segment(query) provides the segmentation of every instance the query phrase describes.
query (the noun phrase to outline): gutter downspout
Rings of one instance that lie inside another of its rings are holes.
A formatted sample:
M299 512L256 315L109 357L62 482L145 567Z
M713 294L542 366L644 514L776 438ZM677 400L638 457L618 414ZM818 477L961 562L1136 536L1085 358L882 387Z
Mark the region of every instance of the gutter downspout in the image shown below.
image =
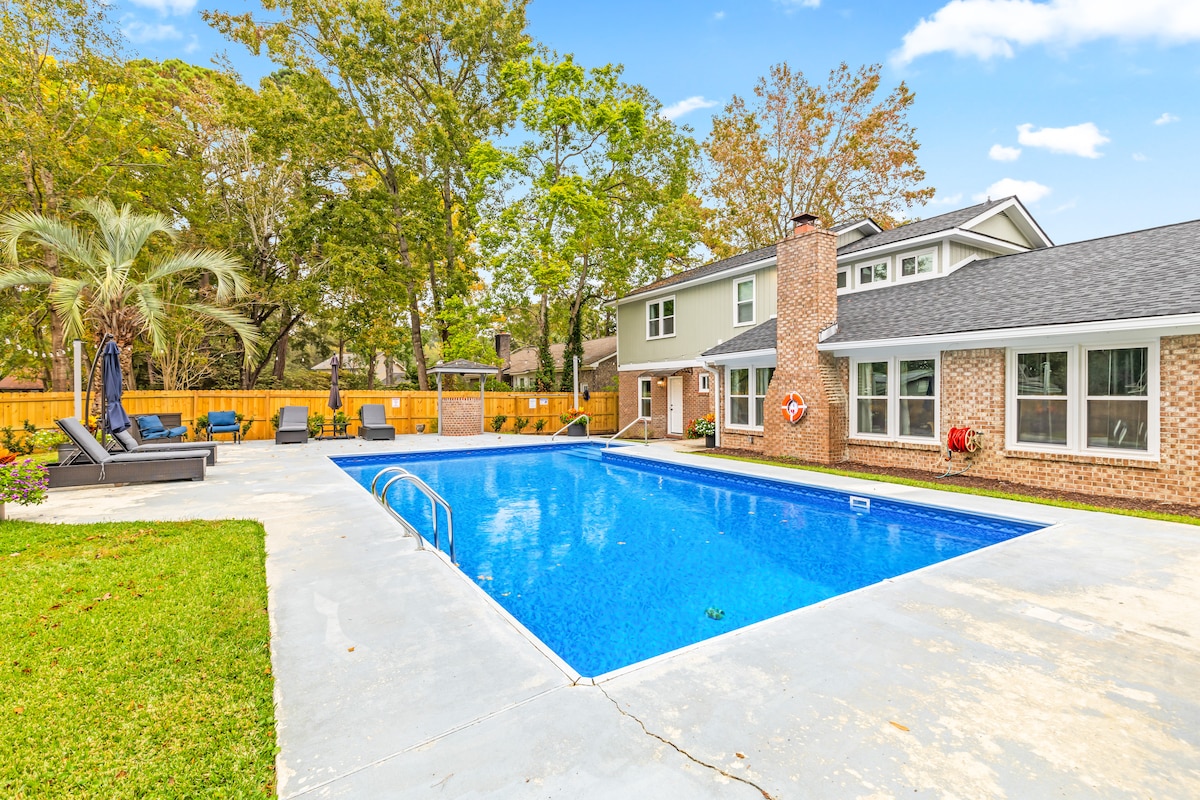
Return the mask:
M716 446L721 448L722 434L721 395L719 372L712 368L706 363L702 363L701 368L711 375L710 388L714 401L715 437Z

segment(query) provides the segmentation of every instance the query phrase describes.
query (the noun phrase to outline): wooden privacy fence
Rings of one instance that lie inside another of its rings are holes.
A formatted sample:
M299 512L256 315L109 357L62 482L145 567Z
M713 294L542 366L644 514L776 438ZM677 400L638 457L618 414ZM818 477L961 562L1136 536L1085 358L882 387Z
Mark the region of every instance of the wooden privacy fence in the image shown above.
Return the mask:
M333 412L327 407L328 391L228 391L130 391L123 394L123 406L129 414L180 413L183 423L191 429L196 418L212 411L233 410L254 421L246 439L272 439L275 433L269 419L283 406L297 405L308 407L310 415L323 414L327 423L332 421ZM417 424L425 424L428 433L437 421L437 392L344 390L341 394L343 409L352 421L351 432L356 431L358 409L365 404L382 404L388 421L400 434L415 433ZM489 432L491 418L500 414L508 416L502 431L512 431L515 418L520 415L530 421L525 433L533 433L535 420L546 419L543 433L549 434L561 428L560 416L572 407L573 397L570 393L490 393L485 394L485 413ZM0 427L11 426L18 429L26 419L39 428L54 428L56 419L73 416L74 398L71 392L0 393ZM617 430L618 395L612 392L596 392L580 404L591 417L591 432L612 433ZM444 397L478 397L478 391L443 392Z

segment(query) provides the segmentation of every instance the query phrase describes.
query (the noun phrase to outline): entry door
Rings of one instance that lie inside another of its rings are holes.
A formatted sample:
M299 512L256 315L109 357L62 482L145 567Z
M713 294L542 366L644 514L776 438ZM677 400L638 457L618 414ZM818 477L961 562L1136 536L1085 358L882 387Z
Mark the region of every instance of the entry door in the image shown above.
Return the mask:
M668 377L667 390L667 433L682 435L684 431L683 412L683 378L679 376Z

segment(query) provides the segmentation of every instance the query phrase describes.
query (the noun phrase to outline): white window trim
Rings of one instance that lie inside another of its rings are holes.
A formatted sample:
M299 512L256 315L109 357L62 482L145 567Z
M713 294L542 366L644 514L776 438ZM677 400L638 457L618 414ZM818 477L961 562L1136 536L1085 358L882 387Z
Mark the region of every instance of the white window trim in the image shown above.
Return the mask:
M1021 452L1115 458L1158 462L1160 454L1160 341L1156 339L1151 341L1130 341L1017 348L1008 348L1006 362L1006 449ZM1092 447L1087 446L1086 379L1086 355L1088 351L1100 349L1147 348L1147 451L1112 448ZM1017 441L1017 415L1016 372L1017 356L1024 353L1067 351L1068 366L1067 409L1067 444L1062 446L1021 442Z
M653 410L653 378L649 377L643 377L638 379L638 393L637 397L638 407L638 419L651 419ZM645 415L642 414L642 403L643 399L649 399L651 414ZM649 392L644 395L642 387L649 384Z
M839 294L850 292L854 289L854 285L853 281L854 273L853 267L847 265L841 266L837 269L837 274L846 274L847 278L845 287L836 289Z
M852 289L863 290L891 285L894 281L894 265L890 256L855 263L851 269L851 279L846 290ZM863 267L872 266L884 263L887 267L887 278L883 280L873 280L868 283L862 283L860 279L860 272Z
M724 417L724 424L727 429L737 431L760 432L764 430L763 420L757 420L758 424L736 424L731 421L732 406L730 388L732 383L729 378L730 371L736 369L745 369L749 371L748 378L749 400L748 417L753 419L755 406L755 394L757 374L757 369L777 369L777 365L768 363L742 363L725 365L723 385ZM764 415L768 412L764 402Z
M663 307L667 301L675 302L675 294L654 299L645 303L645 331L647 340L655 340L665 338L673 338L676 334L677 326L675 323L677 316L675 312L671 316L673 323L672 327L673 329L670 334L665 334L661 332L664 327L663 323L666 317L663 314ZM650 333L650 320L649 308L654 305L658 305L660 313L659 320L660 330L660 334L654 337ZM678 311L677 304L674 307L674 311Z
M906 353L902 355L874 357L853 357L850 362L849 424L852 438L885 441L911 442L925 444L940 444L941 386L941 376L940 353ZM934 363L934 428L932 437L905 436L899 435L900 404L899 383L899 362L931 359ZM888 362L888 390L887 397L888 431L885 435L858 431L858 364L874 362Z
M698 376L698 384L697 389L698 393L710 393L710 374L702 371Z
M939 248L933 247L902 253L896 257L895 276L894 280L898 283L928 279L940 275L940 267ZM916 273L911 276L903 276L902 271L904 258L918 258L923 255L930 255L933 260L933 270L928 273Z
M733 328L752 326L756 324L757 316L757 286L756 275L752 274L746 277L735 279L732 284L733 288ZM749 301L751 308L751 319L747 322L738 322L738 308L740 304L738 298L738 286L748 282L751 284L751 297Z

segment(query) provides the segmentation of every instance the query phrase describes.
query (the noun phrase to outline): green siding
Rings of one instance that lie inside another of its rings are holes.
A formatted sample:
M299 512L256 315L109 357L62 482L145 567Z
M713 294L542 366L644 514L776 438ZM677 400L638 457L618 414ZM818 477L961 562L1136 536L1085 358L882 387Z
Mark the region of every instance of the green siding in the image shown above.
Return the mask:
M620 364L689 360L719 343L751 329L753 325L734 327L734 283L748 278L748 274L672 291L646 295L618 306L617 318L618 338L618 360ZM673 295L675 299L676 319L676 336L651 340L646 340L646 303ZM772 266L755 271L756 316L755 325L763 323L776 313L776 268Z
M962 244L957 242L950 242L950 263L944 266L947 268L962 261L972 255L978 256L979 259L988 259L1001 254L976 246Z
M1012 222L1006 214L1000 213L975 226L970 230L1029 248L1031 244L1028 240Z

